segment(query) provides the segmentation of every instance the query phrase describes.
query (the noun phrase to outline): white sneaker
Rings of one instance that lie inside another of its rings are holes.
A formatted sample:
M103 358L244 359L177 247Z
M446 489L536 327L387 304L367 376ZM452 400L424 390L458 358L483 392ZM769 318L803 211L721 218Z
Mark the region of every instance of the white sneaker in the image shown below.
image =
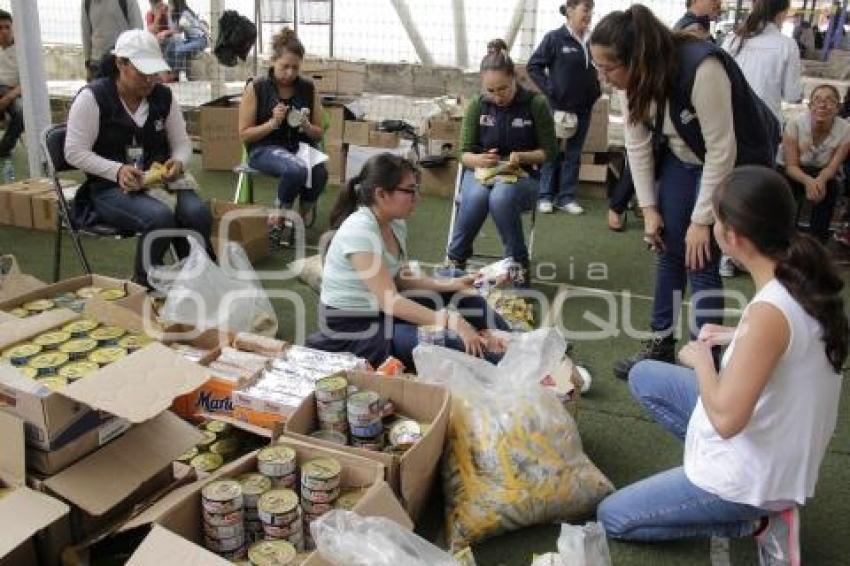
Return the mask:
M719 263L719 276L728 278L735 276L737 271L734 261L731 256L723 255L722 256Z
M553 205L551 201L541 200L538 205L538 212L545 214L549 214L553 213Z
M584 209L576 202L574 201L564 205L557 205L556 207L557 209L568 213L574 215L579 215L584 213Z
M769 514L767 527L755 537L757 545L760 566L799 566L801 562L799 538L799 509L795 506L779 513Z

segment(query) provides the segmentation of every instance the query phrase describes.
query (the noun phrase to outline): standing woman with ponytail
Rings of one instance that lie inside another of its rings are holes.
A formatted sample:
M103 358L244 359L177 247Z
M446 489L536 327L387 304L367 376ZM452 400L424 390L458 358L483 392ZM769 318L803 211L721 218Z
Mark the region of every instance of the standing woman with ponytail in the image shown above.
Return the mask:
M705 325L698 338L679 351L680 366L652 361L640 362L628 377L632 393L658 423L685 443L684 466L655 475L616 492L602 503L597 514L610 537L628 540L650 541L692 537L740 537L756 535L761 564L800 565L798 506L814 495L819 468L836 425L841 386L841 370L848 350L848 322L840 293L844 285L828 254L816 240L795 230L796 205L789 186L779 173L763 167L749 166L737 168L711 197L716 218L713 230L721 249L746 267L755 284L755 295L745 309L737 328ZM711 348L726 345L719 373L715 368Z
M422 277L407 268L407 219L413 212L419 196L418 173L413 164L400 157L384 153L369 158L359 174L350 180L340 193L331 215L331 227L336 230L325 256L318 317L320 330L309 337L308 346L327 351L348 351L365 358L377 368L388 356L395 356L409 368L413 367L412 352L418 341L418 326L435 326L446 334L446 346L477 355L485 355L493 362L504 345L486 329L508 330L507 324L473 289L474 276L438 279ZM446 310L450 304L458 310Z
M617 89L622 89L626 148L638 200L644 212L645 241L658 255L650 337L638 353L615 364L614 374L624 380L633 365L645 358L673 362L679 304L689 281L692 289L692 319L688 325L692 335L707 322L720 322L723 308L722 282L718 273L719 251L710 231L714 220L710 197L736 163L772 164L779 133L775 119L754 94L731 57L716 46L687 33L669 31L644 5L636 4L624 11L611 12L598 23L590 38L590 48L596 66L602 77Z

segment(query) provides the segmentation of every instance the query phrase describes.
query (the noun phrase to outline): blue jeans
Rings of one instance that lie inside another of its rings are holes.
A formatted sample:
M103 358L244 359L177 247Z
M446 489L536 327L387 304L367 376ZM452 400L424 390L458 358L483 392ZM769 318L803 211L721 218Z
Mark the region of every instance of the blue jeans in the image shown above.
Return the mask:
M531 177L520 179L515 183L497 183L490 187L483 186L474 177L473 171L466 169L463 174L461 185L460 203L448 252L449 259L463 263L472 256L474 240L486 220L488 213L492 214L496 226L505 249L504 255L522 264L527 264L529 260L528 253L523 234L521 214L531 209L536 201L539 187L538 181Z
M700 488L689 481L681 466L655 475L619 490L605 499L597 509L597 517L611 538L639 541L655 541L699 537L744 537L754 534L767 511L753 506L727 501ZM661 425L679 439L684 439L689 419L699 395L697 380L693 370L657 361L641 361L629 373L629 384L633 395Z
M200 237L211 257L215 257L210 241L212 218L209 207L194 191L186 190L176 191L177 205L174 212L159 200L143 192L124 193L117 185L96 190L92 195L92 202L97 215L106 223L123 231L137 232L142 235L138 240L134 272L134 281L147 285L147 267L144 263L143 246L148 234L155 230L180 228L194 232L196 237ZM150 258L153 265L160 265L169 246L173 244L177 255L182 258L189 254L189 246L185 238L163 238L159 237L150 242Z
M576 200L576 191L578 184L581 151L587 136L591 120L591 112L577 113L577 131L566 143L564 152L559 152L554 162L546 162L541 169L540 192L539 197L540 201L554 202L557 206L564 206Z
M249 165L265 174L279 178L278 191L278 201L282 207L287 209L292 208L294 201L299 197L302 204L315 203L327 184L328 176L327 168L324 163L312 167L311 188L305 186L307 175L307 167L294 154L279 146L262 146L251 150L249 157Z
M166 61L169 65L174 73L178 73L181 71L188 72L189 60L207 47L207 41L206 37L187 38L188 39L171 38L166 42L163 51L163 55Z
M22 102L22 98L19 96L8 105L5 112L8 116L8 123L4 134L0 143L0 158L5 158L10 156L15 147L19 138L24 130L24 122ZM0 85L0 96L5 95L12 87Z
M665 332L674 328L677 322L680 306L677 300L682 298L689 280L692 290L691 318L689 325L692 337L704 323L722 323L722 310L724 305L722 280L718 272L720 252L712 232L711 237L711 256L708 264L699 270L687 270L685 266L685 238L698 193L702 171L702 166L684 163L668 151L663 156L660 164L661 172L658 182L658 207L664 223L663 239L666 250L657 255L656 277L651 327L655 332Z

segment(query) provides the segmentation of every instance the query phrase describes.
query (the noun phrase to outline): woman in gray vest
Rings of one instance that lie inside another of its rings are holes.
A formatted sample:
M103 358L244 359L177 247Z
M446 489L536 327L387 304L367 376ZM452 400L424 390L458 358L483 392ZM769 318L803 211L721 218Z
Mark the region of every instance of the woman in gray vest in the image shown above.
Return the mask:
M472 100L468 106L461 126L462 173L460 203L448 253L448 263L465 270L467 260L472 256L474 240L488 216L492 215L505 249L504 256L511 258L523 267L525 280L528 280L529 255L524 239L521 214L536 205L539 186L539 166L554 159L557 150L554 134L554 123L545 95L531 93L517 84L513 61L505 51L493 49L485 56L480 67L484 94Z
M602 77L615 88L622 90L626 148L638 200L644 213L646 242L658 255L650 336L638 353L615 364L614 374L624 380L633 366L644 358L675 362L675 335L681 298L689 281L693 292L690 331L694 335L705 322L722 323L722 281L718 273L719 250L711 232L714 217L711 207L711 195L735 166L738 147L739 116L733 113L734 89L749 89L739 71L734 77L724 65L723 58L732 59L722 50L687 33L672 32L643 5L635 4L627 10L612 12L600 21L591 35L590 46L594 62ZM701 140L703 156L695 151ZM683 84L691 76L691 85ZM747 124L753 130L759 125Z
M144 263L144 256L149 255L152 265L159 265L172 242L179 256L188 255L189 247L185 238L149 237L150 232L181 228L204 241L211 256L210 236L212 221L209 208L192 189L173 191L176 202L165 202L149 194L143 183L145 172L156 162L165 165L163 181L169 183L181 178L193 151L179 104L170 89L160 84L159 74L170 70L162 57L156 38L146 30L130 30L119 35L112 57L104 60L103 70L106 76L95 80L79 92L70 108L65 146L65 156L68 163L86 173L87 179L75 198L75 214L78 219L98 220L125 231L143 234L138 240L134 280L148 287L147 271L150 266Z
M262 172L279 178L277 199L282 209L292 209L296 199L300 199L299 211L304 224L311 225L317 201L327 182L328 172L324 162L308 168L308 162L303 157L305 146L316 146L322 139L322 107L313 83L299 74L305 51L303 45L291 29L285 27L273 39L272 66L265 76L256 78L244 91L239 110L239 133L248 150L249 165ZM279 214L269 218L272 239L281 238L282 218Z

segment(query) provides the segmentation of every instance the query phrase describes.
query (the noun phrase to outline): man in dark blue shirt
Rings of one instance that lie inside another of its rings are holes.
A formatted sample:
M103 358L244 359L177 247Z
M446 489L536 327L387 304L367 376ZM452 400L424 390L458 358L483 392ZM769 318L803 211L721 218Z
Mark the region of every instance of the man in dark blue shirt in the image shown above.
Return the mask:
M704 39L710 39L710 26L711 22L717 19L720 13L721 8L721 4L720 0L686 0L686 6L687 10L685 14L674 26L674 30L688 31Z

